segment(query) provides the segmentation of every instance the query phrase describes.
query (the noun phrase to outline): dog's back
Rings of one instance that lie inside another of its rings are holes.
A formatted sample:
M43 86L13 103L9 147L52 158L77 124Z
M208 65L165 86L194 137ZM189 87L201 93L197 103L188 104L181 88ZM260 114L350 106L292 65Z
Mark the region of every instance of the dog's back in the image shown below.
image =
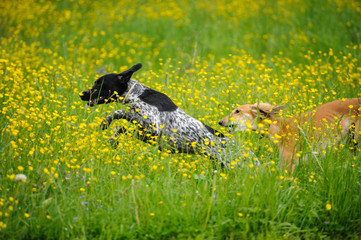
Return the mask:
M343 136L349 135L351 131L354 131L356 136L352 136L357 140L359 128L360 109L361 103L361 98L350 98L352 99L337 100L330 102L324 104L311 111L304 113L299 117L292 118L287 121L290 126L294 120L294 119L298 119L303 127L308 126L308 134L311 139L314 139L319 141L327 137L337 137L338 135Z

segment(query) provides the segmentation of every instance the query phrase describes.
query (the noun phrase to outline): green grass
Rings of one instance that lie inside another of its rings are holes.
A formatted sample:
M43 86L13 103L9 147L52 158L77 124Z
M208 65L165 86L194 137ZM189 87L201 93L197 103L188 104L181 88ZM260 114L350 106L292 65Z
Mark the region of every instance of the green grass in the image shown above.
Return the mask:
M254 151L262 164L259 168L248 162L229 168L221 168L204 156L159 152L157 146L146 144L129 135L120 136L120 146L114 150L108 143L112 130L100 131L100 121L114 110L126 108L117 103L88 108L77 94L91 86L96 78L105 73L122 71L140 61L144 66L133 78L171 97L175 103L192 116L224 133L228 131L216 123L239 104L261 102L287 105L283 117L300 114L328 101L351 97L361 97L361 41L361 4L357 1L204 1L29 1L21 2L5 1L0 4L0 119L1 125L0 156L0 239L281 239L358 238L361 234L361 150L350 151L348 146L333 144L325 149L325 157L311 157L308 144L303 144L302 154L308 157L308 162L301 161L293 175L281 171L278 149L267 138L260 138L255 132L233 133L238 146ZM26 182L17 181L15 176L21 173L27 176ZM131 128L131 124L118 121L111 126L125 125Z

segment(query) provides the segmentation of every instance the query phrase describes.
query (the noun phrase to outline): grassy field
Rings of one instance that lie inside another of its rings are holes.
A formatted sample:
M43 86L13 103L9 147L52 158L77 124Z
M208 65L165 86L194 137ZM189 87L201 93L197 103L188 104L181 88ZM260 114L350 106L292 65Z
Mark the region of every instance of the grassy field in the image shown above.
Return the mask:
M361 2L354 0L305 0L251 1L247 0L187 1L83 1L25 1L0 1L0 117L1 121L0 160L0 239L287 239L358 238L361 234L361 151L349 151L350 146L332 144L324 149L325 158L321 158L319 164L309 153L313 150L306 147L298 154L302 156L309 155L308 165L301 161L293 175L281 170L278 150L267 138L260 138L255 132L235 133L231 135L242 147L255 153L262 164L258 168L254 164L232 165L241 159L230 159L232 167L223 169L204 156L160 152L157 146L144 143L129 135L119 136L120 145L114 150L107 141L112 134L111 129L103 131L98 127L102 119L116 109L126 109L120 104L108 104L90 108L78 98L80 92L92 86L95 79L106 73L122 71L139 62L143 64L143 68L134 75L134 79L171 97L185 112L224 133L228 130L219 126L217 122L239 104L261 102L287 105L282 117L302 113L331 100L361 96ZM111 126L124 125L133 128L129 123L118 121Z

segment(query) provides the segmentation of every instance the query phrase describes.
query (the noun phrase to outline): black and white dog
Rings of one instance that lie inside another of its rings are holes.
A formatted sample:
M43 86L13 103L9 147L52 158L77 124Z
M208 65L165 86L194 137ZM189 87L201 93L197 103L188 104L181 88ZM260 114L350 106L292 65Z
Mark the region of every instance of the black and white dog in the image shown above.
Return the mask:
M88 106L113 102L120 102L129 106L127 111L119 110L108 116L101 126L103 130L107 128L114 119L124 119L138 126L138 131L134 132L140 140L147 142L152 141L158 143L161 150L167 149L173 152L192 153L201 153L209 156L214 159L220 160L222 165L227 165L236 158L242 158L247 157L257 164L258 162L253 153L249 151L242 151L234 145L234 141L226 137L221 133L210 127L198 120L186 114L183 110L176 106L170 98L164 94L149 88L136 81L131 79L133 74L143 66L139 63L127 70L119 74L114 73L105 75L96 80L94 86L90 89L86 90L80 94L81 99L88 102ZM126 128L120 128L115 135L126 132ZM114 137L110 140L114 144Z

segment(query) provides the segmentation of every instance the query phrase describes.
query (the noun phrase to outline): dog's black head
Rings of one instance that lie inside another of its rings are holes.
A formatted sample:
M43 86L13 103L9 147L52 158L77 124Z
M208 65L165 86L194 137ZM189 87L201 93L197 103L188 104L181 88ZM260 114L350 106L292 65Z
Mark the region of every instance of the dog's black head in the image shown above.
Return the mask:
M88 106L94 106L98 104L108 103L116 101L128 88L128 83L134 73L142 67L142 64L138 63L129 69L119 74L114 73L105 75L97 79L91 89L86 90L79 95L83 101L88 101Z

